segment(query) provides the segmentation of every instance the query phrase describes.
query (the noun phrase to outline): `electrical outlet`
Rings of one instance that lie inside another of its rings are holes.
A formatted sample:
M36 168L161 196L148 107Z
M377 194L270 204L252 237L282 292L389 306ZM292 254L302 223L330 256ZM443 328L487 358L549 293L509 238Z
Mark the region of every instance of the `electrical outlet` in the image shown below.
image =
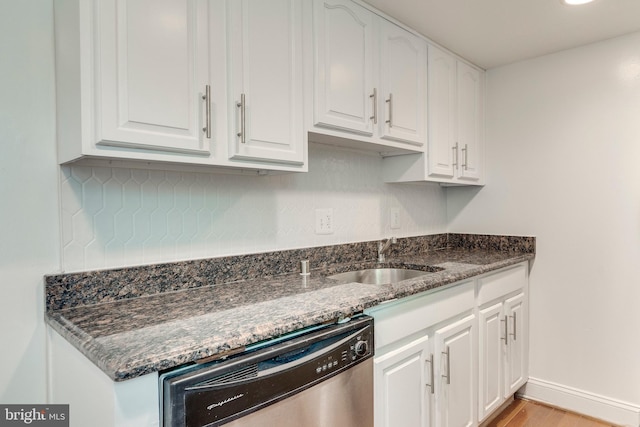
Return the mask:
M323 209L315 209L315 234L333 234L333 209L329 208Z
M400 210L398 207L394 207L390 209L390 228L393 229L399 229L400 227Z

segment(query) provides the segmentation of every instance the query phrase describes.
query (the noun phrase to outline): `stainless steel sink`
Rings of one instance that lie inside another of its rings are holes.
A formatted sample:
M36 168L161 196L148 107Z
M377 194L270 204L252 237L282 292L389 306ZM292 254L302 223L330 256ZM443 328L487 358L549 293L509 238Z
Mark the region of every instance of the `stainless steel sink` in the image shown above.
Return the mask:
M365 269L340 273L328 276L330 278L346 283L350 283L354 282L359 283L380 285L393 283L429 274L429 271L425 271L399 268L373 268L371 269Z

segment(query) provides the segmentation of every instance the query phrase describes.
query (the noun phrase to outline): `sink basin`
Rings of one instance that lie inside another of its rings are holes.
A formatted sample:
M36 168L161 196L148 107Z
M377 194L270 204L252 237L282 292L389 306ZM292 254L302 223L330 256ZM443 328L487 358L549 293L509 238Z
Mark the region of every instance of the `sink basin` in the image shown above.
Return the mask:
M328 276L330 278L346 283L350 283L354 282L359 283L380 285L393 283L429 274L428 271L398 268L374 268L370 269L365 269L340 273Z

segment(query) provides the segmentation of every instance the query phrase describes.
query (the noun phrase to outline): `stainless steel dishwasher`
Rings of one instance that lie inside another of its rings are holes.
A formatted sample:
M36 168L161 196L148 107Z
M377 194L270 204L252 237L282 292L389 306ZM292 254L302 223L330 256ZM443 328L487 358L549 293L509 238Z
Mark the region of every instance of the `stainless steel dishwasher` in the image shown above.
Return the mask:
M162 425L166 427L198 427L209 426L246 427L373 427L373 318L363 315L345 322L309 328L247 348L243 353L223 361L187 366L160 375Z

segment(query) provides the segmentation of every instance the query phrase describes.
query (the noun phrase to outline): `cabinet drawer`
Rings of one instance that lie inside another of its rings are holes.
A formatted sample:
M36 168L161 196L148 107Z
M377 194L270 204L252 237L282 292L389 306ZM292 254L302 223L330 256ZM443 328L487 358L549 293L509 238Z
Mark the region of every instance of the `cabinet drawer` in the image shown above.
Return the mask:
M527 281L527 264L524 262L511 267L478 278L478 305L482 306L484 304L502 297L508 294L525 288Z
M434 325L473 309L474 305L474 280L472 279L454 285L443 290L406 298L368 310L367 314L373 316L375 320L375 343L376 349L380 348Z

